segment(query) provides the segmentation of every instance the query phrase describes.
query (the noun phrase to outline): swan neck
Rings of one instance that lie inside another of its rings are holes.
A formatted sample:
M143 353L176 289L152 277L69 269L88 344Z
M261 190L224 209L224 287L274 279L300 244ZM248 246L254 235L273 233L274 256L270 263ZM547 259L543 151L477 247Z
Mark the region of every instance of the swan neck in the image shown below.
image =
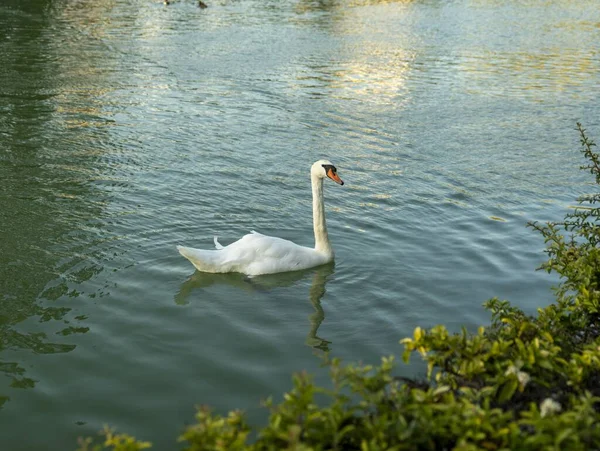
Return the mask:
M323 192L323 179L312 175L311 179L313 199L313 222L315 238L315 250L322 252L331 257L333 257L333 251L329 239L326 225Z

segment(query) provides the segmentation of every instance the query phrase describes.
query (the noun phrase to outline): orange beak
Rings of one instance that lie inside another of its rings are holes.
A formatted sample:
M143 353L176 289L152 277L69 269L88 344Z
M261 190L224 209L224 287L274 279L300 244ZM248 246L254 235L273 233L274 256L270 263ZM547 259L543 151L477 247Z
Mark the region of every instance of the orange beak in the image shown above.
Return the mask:
M339 176L335 173L334 173L332 169L329 169L326 173L328 177L337 183L341 185L345 184L344 183Z

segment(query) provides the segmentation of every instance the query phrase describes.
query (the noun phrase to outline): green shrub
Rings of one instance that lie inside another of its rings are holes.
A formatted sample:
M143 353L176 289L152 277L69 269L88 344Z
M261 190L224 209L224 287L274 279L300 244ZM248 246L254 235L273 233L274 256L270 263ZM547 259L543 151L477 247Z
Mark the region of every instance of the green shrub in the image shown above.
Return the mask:
M582 450L600 449L600 290L600 207L600 193L579 198L579 207L560 223L530 224L546 241L548 258L541 268L558 273L561 278L554 303L529 316L506 301L493 299L483 304L491 313L491 324L473 333L452 334L442 325L426 330L416 327L412 338L403 339L405 362L415 353L427 363L427 377L422 381L395 377L393 357L383 358L379 366L342 365L335 359L328 361L333 385L329 390L316 386L307 374L295 375L293 388L278 405L267 402L270 413L268 424L258 431L255 440L249 441L250 430L241 412L232 412L224 418L204 407L198 410L195 424L187 427L180 438L185 451L300 450ZM81 451L108 449L118 451L136 451L150 445L105 429L105 441L94 448L90 440L82 441ZM583 152L587 162L582 168L590 171L600 186L600 157L593 152L593 144L578 123Z

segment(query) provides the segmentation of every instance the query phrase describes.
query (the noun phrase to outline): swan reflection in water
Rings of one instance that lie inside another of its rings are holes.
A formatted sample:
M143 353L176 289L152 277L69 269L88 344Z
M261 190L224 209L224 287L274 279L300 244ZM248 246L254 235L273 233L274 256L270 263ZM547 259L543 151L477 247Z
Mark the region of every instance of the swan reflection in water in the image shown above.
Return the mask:
M312 277L312 281L308 295L315 312L309 316L310 329L306 339L306 345L327 352L331 342L317 336L317 331L326 316L321 304L321 300L326 291L325 286L327 280L334 272L334 262L318 267L299 271L249 277L243 274L235 273L224 273L219 274L205 273L197 271L188 278L181 286L174 300L177 305L185 305L189 303L188 298L192 291L208 287L215 284L225 284L245 290L254 292L267 291L276 288L293 286L300 281Z

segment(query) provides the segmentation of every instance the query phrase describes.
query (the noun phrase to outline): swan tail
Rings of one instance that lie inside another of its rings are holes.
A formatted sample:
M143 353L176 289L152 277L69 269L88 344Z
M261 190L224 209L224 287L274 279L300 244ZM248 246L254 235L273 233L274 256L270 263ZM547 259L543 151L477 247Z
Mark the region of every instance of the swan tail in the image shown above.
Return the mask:
M222 256L219 250L204 250L181 246L177 246L179 253L193 264L195 268L202 272L217 273L226 272L223 267Z
M224 248L219 242L218 240L218 236L215 235L214 238L215 249L220 250Z

